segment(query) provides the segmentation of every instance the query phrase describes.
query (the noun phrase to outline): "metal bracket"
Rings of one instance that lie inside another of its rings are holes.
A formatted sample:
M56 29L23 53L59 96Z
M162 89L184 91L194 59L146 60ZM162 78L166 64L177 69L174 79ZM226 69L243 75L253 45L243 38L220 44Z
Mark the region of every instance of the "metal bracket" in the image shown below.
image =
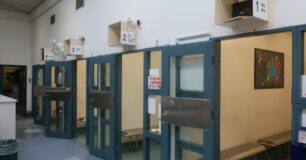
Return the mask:
M45 96L48 100L52 101L53 100L59 101L63 100L64 101L70 99L71 93L71 92L70 88L66 88L52 87L45 87L44 90Z
M90 107L93 108L99 108L103 109L112 110L114 106L114 97L112 92L110 91L104 91L94 90L89 92L89 99Z
M177 98L166 96L162 96L161 99L162 115L161 119L164 123L177 125L203 129L209 129L210 127L212 115L211 114L211 104L210 100L204 99L179 98Z

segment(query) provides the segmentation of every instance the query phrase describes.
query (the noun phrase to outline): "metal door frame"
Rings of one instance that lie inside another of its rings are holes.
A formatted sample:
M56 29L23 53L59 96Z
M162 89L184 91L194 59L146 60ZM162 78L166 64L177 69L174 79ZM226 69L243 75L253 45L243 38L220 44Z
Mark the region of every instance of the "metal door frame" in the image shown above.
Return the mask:
M0 65L0 94L3 94L3 90L4 76L4 66L2 65Z
M170 95L170 56L178 57L187 55L202 54L204 55L204 92L200 93L190 92L184 92L179 89L179 74L176 74L176 95L183 96L191 98L202 98L209 99L213 102L211 111L212 113L211 127L209 130L203 131L203 137L204 141L202 146L180 140L179 135L180 127L175 125L175 160L182 160L182 150L185 149L193 152L198 153L203 155L203 159L208 160L212 160L219 159L220 145L220 124L219 107L218 86L219 86L217 74L218 60L217 52L215 52L218 47L213 41L206 41L208 42L203 42L173 46L168 47L163 50L163 71L162 75L163 87L163 91L166 95ZM163 124L162 128L167 130L165 134L162 135L164 143L168 138L168 144L164 144L166 147L170 148L171 125ZM163 156L164 160L170 159L170 150L166 150L166 153L164 150ZM177 68L176 73L180 72Z
M170 70L169 66L171 56L179 56L206 53L204 58L205 62L205 74L208 70L210 75L209 80L205 76L205 90L209 90L210 93L204 92L206 93L202 96L214 99L214 111L215 115L212 130L213 131L206 135L207 139L212 139L208 141L204 143L211 147L207 147L199 148L192 144L183 143L179 143L181 148L188 149L196 152L207 153L205 159L218 159L220 147L219 144L220 131L219 126L219 77L218 53L219 49L218 43L214 41L209 41L207 42L201 42L197 43L187 44L172 46L166 46L151 48L144 50L144 91L144 139L143 143L144 149L143 160L150 160L150 141L153 140L159 142L161 145L161 160L169 160L171 155L170 156L171 148L170 140L171 134L171 126L166 124L162 124L161 129L161 135L152 133L149 131L150 125L150 115L146 113L148 113L148 95L165 96L170 95L169 74ZM162 89L156 90L148 89L148 80L150 65L150 52L160 51L162 55ZM191 97L195 95L192 93L185 93ZM213 63L211 67L206 67L206 65ZM182 158L177 156L176 156L177 159Z
M89 152L94 155L100 157L106 157L105 160L115 160L120 159L121 155L121 107L119 98L121 97L119 93L121 93L120 88L121 84L119 84L121 77L120 72L117 71L120 65L120 56L115 54L113 55L109 55L87 58L87 71L88 75L87 84L87 95L88 95L90 90L93 89L93 82L94 76L93 69L93 65L96 64L110 63L110 77L111 85L109 90L113 91L115 98L114 111L111 112L110 128L111 128L110 135L110 146L112 146L112 149L106 150L99 150L94 148L92 143L93 139L93 126L89 124L93 117L90 112L89 97L87 96L87 117L89 118L89 122L87 123L88 127L87 128L89 147Z
M44 108L42 105L42 120L40 121L39 122L36 118L36 111L37 105L36 100L37 102L36 96L33 94L32 95L32 115L34 122L35 123L40 125L44 125L44 117L45 111L44 113ZM32 80L32 93L35 93L34 92L34 88L36 84L38 79L37 80L38 71L41 69L43 69L43 77L44 75L45 69L45 65L33 65ZM43 100L43 105L44 103L44 98Z
M294 53L292 58L293 60L293 66L292 71L293 77L292 81L293 85L293 94L292 98L293 104L292 115L293 123L293 132L292 130L293 139L292 143L293 145L293 149L304 148L303 150L306 151L305 146L305 144L302 144L298 143L298 135L300 130L305 131L306 131L306 127L301 127L301 111L302 109L306 109L306 98L302 98L301 95L301 73L305 72L303 67L306 62L305 59L306 53L304 52L305 46L304 36L306 31L306 25L302 26L294 27L293 38L293 53ZM302 154L300 155L302 158ZM305 158L305 154L303 157Z
M48 62L45 64L44 83L45 86L50 86L51 84L51 67L62 67L62 66L66 67L66 70L67 74L65 80L65 86L70 88L71 90L71 98L67 103L67 113L66 117L67 119L66 126L68 126L67 130L65 133L55 132L51 132L48 130L50 123L50 115L49 117L50 111L50 101L45 98L44 97L45 117L46 137L51 137L62 138L71 139L76 137L76 101L75 103L76 97L75 87L76 83L76 70L74 69L76 65L76 63L73 59L72 61L52 61Z

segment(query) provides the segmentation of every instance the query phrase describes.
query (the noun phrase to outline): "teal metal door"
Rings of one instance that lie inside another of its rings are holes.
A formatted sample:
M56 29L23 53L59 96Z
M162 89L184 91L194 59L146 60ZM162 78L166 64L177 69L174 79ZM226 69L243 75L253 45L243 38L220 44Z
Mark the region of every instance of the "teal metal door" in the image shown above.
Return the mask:
M44 99L42 95L37 95L33 94L32 99L32 111L33 115L34 123L42 125L44 124L44 112L43 103ZM44 65L34 65L33 68L32 89L33 93L35 93L34 89L38 87L42 87L44 84L43 85L44 79Z
M87 107L88 111L89 121L89 152L94 155L106 160L115 160L120 157L120 151L121 137L120 130L118 129L120 121L118 114L119 114L117 95L117 88L116 65L116 56L112 55L104 56L90 58L88 61L88 70L89 76L88 83L89 93L86 95L91 95L91 93L96 92L106 92L112 95L108 102L112 102L112 108L106 108L100 107L106 105L105 101L101 100L98 105L92 104L94 100L89 96Z
M3 94L3 90L4 76L4 68L1 64L0 67L0 94Z
M75 93L74 88L75 82L75 75L73 72L73 70L75 63L74 61L66 61L64 62L47 62L45 66L45 77L44 81L45 83L45 87L60 88L69 88L71 91L69 98L63 99L49 99L45 96L44 102L45 112L45 118L46 136L50 137L63 138L72 139L75 135L75 113L76 115L75 106L75 101L74 103Z
M306 76L306 62L305 58L306 54L305 46L306 42L306 26L300 26L295 29L295 35L293 41L294 46L293 49L293 73L293 98L292 96L293 104L293 121L292 150L292 159L295 160L305 159L306 155L306 150L305 143L300 135L305 134L306 132L305 116L306 110L306 88L305 84Z
M188 159L216 160L220 158L220 139L219 104L218 91L219 93L218 72L217 66L218 59L214 51L219 47L212 41L198 43L188 44L166 47L163 51L163 60L162 87L164 95L175 97L180 97L202 99L206 99L210 100L212 104L210 125L209 129L199 129L185 126L162 124L162 129L165 130L165 135L162 131L162 142L165 149L163 153L163 160L169 159L174 156L175 160L190 160ZM174 150L171 157L169 148Z

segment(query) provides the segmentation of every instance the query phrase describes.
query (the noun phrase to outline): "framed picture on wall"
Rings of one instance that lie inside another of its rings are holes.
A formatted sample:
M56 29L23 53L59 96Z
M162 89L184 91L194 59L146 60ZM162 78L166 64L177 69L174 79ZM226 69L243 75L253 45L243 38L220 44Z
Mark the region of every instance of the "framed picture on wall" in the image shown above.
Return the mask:
M254 88L257 89L281 88L284 88L284 61L285 63L284 57L284 53L273 51L255 48L255 58L254 79Z

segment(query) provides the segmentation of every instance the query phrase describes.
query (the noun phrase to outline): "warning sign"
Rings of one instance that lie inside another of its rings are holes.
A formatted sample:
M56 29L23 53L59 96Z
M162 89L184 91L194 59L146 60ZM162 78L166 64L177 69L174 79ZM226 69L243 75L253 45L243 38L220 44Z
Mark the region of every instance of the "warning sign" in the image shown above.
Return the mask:
M148 89L161 89L162 80L161 76L149 76L148 79Z

